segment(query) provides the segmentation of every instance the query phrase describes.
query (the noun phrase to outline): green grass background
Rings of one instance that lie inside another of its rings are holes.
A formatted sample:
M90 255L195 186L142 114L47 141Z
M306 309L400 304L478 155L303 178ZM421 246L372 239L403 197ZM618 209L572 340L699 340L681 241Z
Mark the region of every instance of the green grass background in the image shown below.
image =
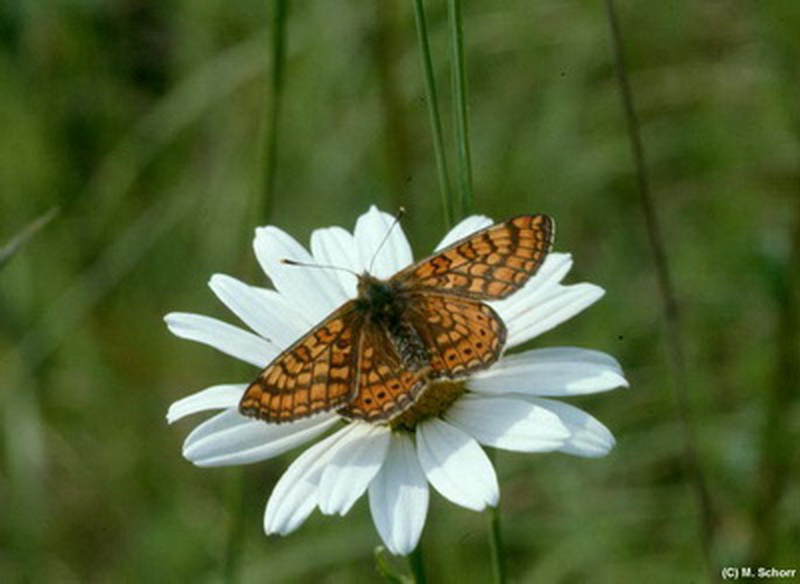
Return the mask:
M180 456L180 444L197 419L166 426L164 415L171 401L212 384L247 381L254 371L208 348L171 337L161 319L167 311L184 310L230 319L205 284L216 271L264 284L251 250L253 229L269 220L305 242L314 227L336 224L349 228L369 204L409 210L403 225L419 256L445 233L410 1L291 1L289 46L274 201L265 202L263 182L272 2L249 0L46 0L0 4L0 246L54 205L61 212L0 270L0 579L4 582L217 582L225 573L231 529L242 509L238 577L245 582L377 582L371 553L379 541L363 498L345 519L314 516L294 535L266 538L261 531L262 511L271 488L296 453L242 469L197 469ZM685 387L714 509L714 559L707 569L699 536L699 512L685 468L664 321L614 75L605 10L601 0L478 0L464 4L477 212L500 218L523 212L547 212L559 222L556 250L572 252L576 262L568 281L592 281L608 290L601 302L530 346L572 345L608 351L622 362L632 388L573 401L610 426L619 443L607 459L497 453L508 575L516 582L700 582L724 565L800 566L798 351L798 273L800 269L800 3L795 0L620 1L621 26L653 187L680 304L689 378ZM454 507L434 494L423 542L431 582L485 582L491 577L486 516ZM451 100L445 2L430 0L428 10L446 133L453 163Z

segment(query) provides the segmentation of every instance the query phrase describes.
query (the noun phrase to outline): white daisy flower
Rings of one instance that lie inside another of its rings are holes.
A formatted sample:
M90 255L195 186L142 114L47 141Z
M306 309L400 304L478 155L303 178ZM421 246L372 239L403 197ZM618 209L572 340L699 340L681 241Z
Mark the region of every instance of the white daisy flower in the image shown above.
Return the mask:
M457 383L445 381L436 393L451 392L454 401L444 411L419 421L413 431L357 421L346 423L334 411L278 426L240 415L237 406L248 384L217 385L172 403L166 418L171 423L193 413L209 410L223 410L194 429L184 441L183 456L198 466L219 466L252 463L272 458L337 428L299 456L279 480L267 503L263 526L267 534L286 534L298 528L316 507L324 514L346 514L366 491L377 530L390 552L407 555L417 546L425 522L429 500L429 485L455 504L477 511L498 504L499 488L494 468L481 446L524 452L559 451L588 458L606 455L614 445L613 436L603 424L576 407L548 398L581 395L628 386L617 360L606 354L580 348L563 347L531 350L501 357L493 366ZM361 274L373 262L371 273L384 280L413 262L410 246L399 225L390 230L394 218L373 208L359 218L352 234L337 226L313 231L309 252L288 234L273 226L257 228L254 246L257 259L276 289L253 287L226 275L214 275L209 282L213 292L252 332L209 317L185 313L171 313L164 318L171 332L180 337L204 343L260 369L344 302L356 296L356 278L346 272L281 264L284 257L304 263L340 266ZM503 300L490 303L508 328L506 350L521 345L582 311L603 296L603 289L588 283L561 285L573 262L569 254L550 253L538 272L517 292ZM444 237L437 251L493 223L484 216L472 216L459 223ZM374 254L389 233L378 256Z

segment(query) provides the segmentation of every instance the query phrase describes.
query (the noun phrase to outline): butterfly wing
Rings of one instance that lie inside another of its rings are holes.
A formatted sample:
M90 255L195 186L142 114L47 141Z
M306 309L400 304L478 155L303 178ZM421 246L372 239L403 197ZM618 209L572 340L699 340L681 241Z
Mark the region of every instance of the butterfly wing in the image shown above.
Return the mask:
M346 417L365 420L369 422L386 421L408 408L415 400L425 383L426 370L413 370L404 363L385 328L375 322L369 322L364 325L363 340L360 353L358 390L354 399L344 408L338 412Z
M506 341L506 329L501 319L492 308L481 302L456 296L423 293L411 295L407 316L428 350L431 370L427 376L432 379L441 377L452 378L462 376L489 366L499 358Z
M496 300L504 298L522 287L538 270L552 246L555 228L553 220L545 215L523 215L498 223L461 240L395 275L391 280L410 292L434 291L477 300Z
M335 312L273 360L246 390L239 404L241 414L276 423L288 422L342 406L354 395L358 373L358 353L364 321L362 315L356 311L354 302L350 301Z

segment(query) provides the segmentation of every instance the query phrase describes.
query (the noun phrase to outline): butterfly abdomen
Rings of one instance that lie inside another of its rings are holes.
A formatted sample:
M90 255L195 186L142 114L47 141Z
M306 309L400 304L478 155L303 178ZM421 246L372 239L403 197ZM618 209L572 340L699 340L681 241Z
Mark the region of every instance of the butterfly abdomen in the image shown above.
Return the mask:
M390 338L405 367L412 371L419 371L429 367L430 363L429 353L426 345L420 335L416 330L411 323L401 317L393 319L388 319L386 326Z

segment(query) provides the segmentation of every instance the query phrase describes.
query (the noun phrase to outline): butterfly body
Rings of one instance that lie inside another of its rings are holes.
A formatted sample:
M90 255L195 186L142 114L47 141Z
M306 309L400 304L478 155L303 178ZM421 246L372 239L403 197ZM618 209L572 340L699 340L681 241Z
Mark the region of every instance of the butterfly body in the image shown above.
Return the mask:
M507 333L503 321L486 301L502 299L522 287L539 268L551 247L554 230L553 221L544 215L527 215L495 224L383 280L366 272L358 277L356 298L346 302L269 364L247 389L239 405L242 414L276 423L291 421L333 409L344 417L376 423L391 423L411 407L432 380L456 379L492 365L502 355Z
M377 327L385 331L390 342L400 358L404 367L413 371L420 371L430 366L430 358L423 339L408 318L408 311L409 298L402 285L391 280L379 280L367 272L360 276L357 288L358 296L355 302L355 310L363 315L367 326Z

